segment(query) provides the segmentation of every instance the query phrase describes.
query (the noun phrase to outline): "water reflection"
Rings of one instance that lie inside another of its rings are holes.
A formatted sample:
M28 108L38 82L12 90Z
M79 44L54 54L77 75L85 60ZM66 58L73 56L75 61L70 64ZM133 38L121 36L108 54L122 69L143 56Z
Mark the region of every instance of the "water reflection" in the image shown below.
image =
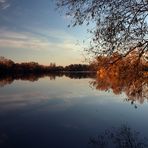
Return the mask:
M148 122L147 114L148 110L148 104L142 105L140 109L136 110L132 108L129 104L123 103L120 97L116 96L111 93L105 93L89 87L89 81L96 81L95 77L90 74L70 74L68 73L61 75L59 79L56 74L54 81L49 81L48 77L41 79L37 82L31 83L43 76L38 75L13 76L5 77L9 84L11 81L20 79L25 80L29 80L29 82L23 81L15 81L12 85L1 88L0 89L0 148L43 148L57 148L61 147L68 148L85 148L89 146L92 147L100 147L91 143L88 146L88 140L91 142L96 142L98 138L88 138L92 136L96 137L108 128L113 127L120 127L121 124L126 123L131 127L140 133L137 143L143 142L143 138L139 137L142 133L146 138L148 134L147 128ZM108 130L108 133L112 132L116 136L121 130L116 128L113 130ZM107 143L110 134L106 136ZM130 129L131 134L135 132ZM1 80L6 80L2 76ZM65 77L66 75L70 75L69 77ZM111 148L111 144L107 146ZM79 79L81 78L86 78L88 79ZM53 79L53 75L50 75ZM91 79L86 77L92 77Z
M117 128L115 128L107 130L102 134L98 136L96 137L98 138L90 138L89 143L90 147L97 148L147 148L148 146L146 138L142 138L139 136L141 136L139 132L136 131L131 129L131 128L126 125L122 125L121 127Z
M96 74L91 72L65 72L66 73L52 72L54 73L42 74L35 73L27 74L14 74L0 75L0 87L4 87L6 85L13 83L14 80L19 80L30 81L32 82L37 81L41 78L45 77L49 77L51 81L52 80L55 80L57 76L58 77L62 77L65 76L70 78L73 79L89 78L95 78Z
M134 68L133 69L131 68L127 70L123 69L122 70L118 69L119 70L113 68L109 69L108 69L103 68L98 71L96 80L92 82L91 81L91 85L95 87L97 90L104 91L109 91L111 90L115 95L119 95L123 93L125 93L127 97L126 101L128 101L132 104L137 101L138 102L141 104L143 104L146 99L147 101L148 97L148 73L146 72L140 72Z
M49 80L54 80L58 77L67 77L71 79L94 78L93 79L90 83L90 86L100 91L111 91L116 95L125 94L126 96L125 102L126 100L135 106L137 109L136 102L140 102L138 103L143 104L145 100L148 100L148 73L146 72L140 72L132 68L125 72L124 70L120 71L122 70L112 69L114 68L110 69L101 68L97 73L87 73L79 72L81 73L74 72L76 73L68 73L70 72L64 73L59 73L39 74L27 74L5 75L1 75L0 78L0 87L4 87L6 85L13 83L14 80L19 80L30 81L32 82L37 81L41 78L45 77L49 77L51 79Z

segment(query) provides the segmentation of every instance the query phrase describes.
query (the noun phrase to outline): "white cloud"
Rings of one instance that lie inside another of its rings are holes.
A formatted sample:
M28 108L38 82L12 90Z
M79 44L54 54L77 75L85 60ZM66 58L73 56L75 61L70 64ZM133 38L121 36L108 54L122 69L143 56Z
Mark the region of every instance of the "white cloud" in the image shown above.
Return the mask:
M38 33L42 33L43 35L44 37L44 35L48 38L53 38L57 40L56 48L57 47L63 49L67 49L80 50L84 48L84 45L80 44L78 46L78 40L80 40L71 34L63 30L48 28L50 29L44 29L32 28L28 29L31 30L38 34Z
M8 8L9 6L10 8L10 3L6 0L0 0L0 8L4 10Z
M4 4L3 5L2 9L4 10L8 8L9 6L10 8L10 4L6 4L8 3Z
M25 28L27 29L36 33L36 34L40 34L40 33L44 35L46 35L46 37L49 37L58 39L65 40L66 39L67 41L67 39L71 40L75 40L76 38L70 34L62 30L49 28L47 29L45 29L41 28L43 29L37 28L33 27L35 28Z
M41 35L33 34L35 33L25 32L20 32L10 31L3 28L1 29L0 30L0 48L11 48L24 49L41 50L76 50L80 47L75 44L74 42L75 42L74 38L66 33L62 32L54 31L50 31L49 34L49 38ZM50 40L50 36L51 36L58 40L59 39L61 40L56 42L54 42Z
M5 3L7 1L5 0L0 0L0 3Z

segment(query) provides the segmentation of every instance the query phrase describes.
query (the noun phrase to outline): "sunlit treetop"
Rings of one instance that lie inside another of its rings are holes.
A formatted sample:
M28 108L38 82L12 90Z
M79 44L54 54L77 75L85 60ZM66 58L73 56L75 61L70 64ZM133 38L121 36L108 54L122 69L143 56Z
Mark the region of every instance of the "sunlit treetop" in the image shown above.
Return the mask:
M60 8L64 7L63 11L66 10L66 15L71 16L72 22L71 26L75 26L85 24L92 26L92 24L96 26L90 29L90 33L93 35L90 44L89 52L98 55L109 55L117 51L121 52L125 56L131 51L136 48L140 51L140 56L148 50L147 46L148 40L148 0L57 0L57 6Z

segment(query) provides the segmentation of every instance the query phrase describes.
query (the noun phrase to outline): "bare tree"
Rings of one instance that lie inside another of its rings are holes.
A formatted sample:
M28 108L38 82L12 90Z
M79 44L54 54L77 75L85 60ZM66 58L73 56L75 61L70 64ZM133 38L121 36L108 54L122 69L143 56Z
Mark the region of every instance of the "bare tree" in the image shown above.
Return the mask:
M110 55L117 51L121 53L124 57L136 48L139 52L139 58L146 53L148 49L148 23L147 25L148 19L148 0L57 0L57 4L58 8L64 7L63 11L66 10L66 15L71 16L72 18L72 22L71 26L75 26L85 24L92 26L93 23L94 27L95 28L91 28L89 32L93 34L89 49L88 48L89 53L93 53L95 55Z

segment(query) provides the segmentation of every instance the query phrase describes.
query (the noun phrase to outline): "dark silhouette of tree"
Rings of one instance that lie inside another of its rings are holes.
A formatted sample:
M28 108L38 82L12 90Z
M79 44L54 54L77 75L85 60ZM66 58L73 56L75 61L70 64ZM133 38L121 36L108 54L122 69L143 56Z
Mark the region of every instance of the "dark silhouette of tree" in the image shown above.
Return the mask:
M89 146L95 148L146 148L148 147L147 142L148 141L144 138L141 138L140 135L140 133L134 130L133 130L129 127L125 125L123 125L119 128L114 128L111 130L107 130L101 135L100 135L96 138L90 138L89 142Z
M90 71L91 70L89 65L83 64L73 64L69 65L65 67L65 71Z
M89 29L92 34L92 40L89 47L88 51L96 56L97 55L110 55L117 51L124 57L128 55L131 51L135 50L135 49L139 51L139 57L144 56L148 49L148 26L147 22L148 12L148 0L57 0L57 4L58 8L64 7L66 14L72 18L72 22L71 26L86 24L94 27Z
M11 73L17 73L15 72L24 74L31 73L45 73L62 72L80 72L93 71L90 66L91 65L85 64L72 64L64 67L62 66L56 66L56 64L54 63L50 63L50 65L48 66L41 65L36 62L30 62L20 63L16 63L9 59L3 58L5 57L0 57L0 75L8 73L10 74Z
M56 77L59 77L66 76L72 79L90 78L94 78L95 76L95 72L91 70L90 65L82 64L72 64L64 67L62 66L56 66L56 64L54 63L50 63L50 65L48 66L41 65L36 62L30 62L20 63L16 63L9 59L3 58L5 57L0 57L0 87L2 87L6 85L6 84L10 84L15 80L21 79L22 80L36 81L40 78L45 76L50 77L50 80L55 80Z

